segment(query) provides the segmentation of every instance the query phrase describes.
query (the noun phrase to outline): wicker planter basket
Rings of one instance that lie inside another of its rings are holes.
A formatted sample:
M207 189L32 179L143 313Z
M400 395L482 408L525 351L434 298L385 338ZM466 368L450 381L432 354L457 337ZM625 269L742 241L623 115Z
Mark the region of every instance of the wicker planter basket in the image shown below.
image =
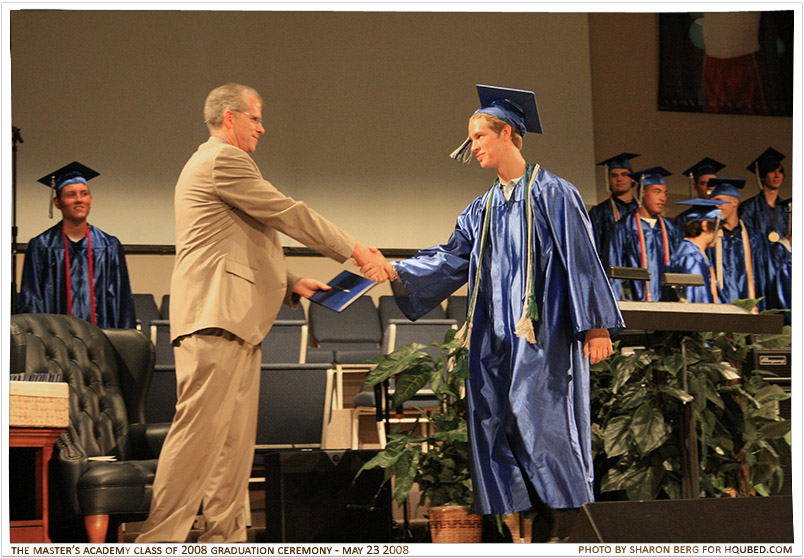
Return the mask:
M511 534L513 543L518 543L522 542L527 543L531 543L532 539L532 520L525 518L524 521L524 541L521 541L520 530L520 513L514 513L505 515L504 522L508 528Z
M482 542L482 516L470 513L467 507L449 506L431 507L429 511L429 523L432 543L471 543Z

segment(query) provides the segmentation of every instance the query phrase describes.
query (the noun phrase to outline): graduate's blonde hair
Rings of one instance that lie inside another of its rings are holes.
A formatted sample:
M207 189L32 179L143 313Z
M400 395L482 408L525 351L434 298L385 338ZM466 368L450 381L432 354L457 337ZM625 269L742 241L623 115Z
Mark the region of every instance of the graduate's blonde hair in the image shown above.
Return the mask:
M490 114L484 113L475 113L470 118L470 122L474 120L482 118L486 121L490 129L498 135L500 134L505 126L511 126L511 136L513 144L520 150L522 149L523 141L522 135L512 126L501 119Z

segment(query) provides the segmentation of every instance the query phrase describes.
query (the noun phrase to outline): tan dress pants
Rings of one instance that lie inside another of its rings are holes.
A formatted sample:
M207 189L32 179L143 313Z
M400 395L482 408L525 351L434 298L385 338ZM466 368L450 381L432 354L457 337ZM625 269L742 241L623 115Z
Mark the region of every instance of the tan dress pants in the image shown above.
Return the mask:
M174 343L177 383L177 400L175 416L161 452L155 478L150 513L136 542L185 542L203 501L203 515L208 529L199 537L199 542L217 543L246 541L246 514L245 505L256 439L260 368L260 345L251 345L224 330L209 328L180 338Z

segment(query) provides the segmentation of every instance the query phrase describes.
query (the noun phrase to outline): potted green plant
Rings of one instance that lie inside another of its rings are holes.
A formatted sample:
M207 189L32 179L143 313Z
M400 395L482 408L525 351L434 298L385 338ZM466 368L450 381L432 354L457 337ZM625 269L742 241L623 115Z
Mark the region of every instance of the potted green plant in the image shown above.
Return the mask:
M624 355L619 350L604 361L592 366L592 425L595 472L603 498L638 500L682 497L682 415L685 404L694 400L697 428L700 489L698 495L708 497L768 495L779 490L783 480L783 465L790 463L790 421L778 416L777 402L790 397L782 388L766 381L767 372L755 370L746 361L751 349L790 346L790 329L786 326L783 334L760 336L752 342L749 335L723 332L703 333L655 333L649 346ZM754 307L756 300L738 301L746 310ZM683 343L685 358L679 351Z
M439 405L438 409L427 414L422 409L418 411L429 420L428 435L416 434L416 426L395 424L388 435L386 447L358 471L380 467L384 469L386 481L393 479L393 497L399 505L404 505L414 483L418 485L421 495L418 505L425 503L429 506L431 533L434 542L459 542L452 538L464 529L453 529L465 523L473 532L465 542L479 542L482 528L481 517L471 513L473 502L470 472L464 385L469 373L465 350L455 338L455 330L449 330L443 344L431 343L441 353L433 358L425 350L427 346L415 343L403 346L372 361L376 366L366 377L361 389L368 390L394 376L395 380L391 408L399 408L428 385ZM440 526L447 523L453 528L446 532Z

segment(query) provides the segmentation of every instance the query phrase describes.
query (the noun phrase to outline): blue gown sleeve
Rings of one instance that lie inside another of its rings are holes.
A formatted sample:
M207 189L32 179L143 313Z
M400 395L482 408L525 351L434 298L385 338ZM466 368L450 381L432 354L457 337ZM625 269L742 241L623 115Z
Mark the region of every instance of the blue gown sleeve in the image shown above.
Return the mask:
M45 296L43 283L40 279L47 276L43 271L48 267L46 261L43 261L43 254L40 246L38 242L32 241L28 243L24 259L23 268L20 286L20 294L18 304L18 309L20 313L43 313L48 311L45 300Z
M467 282L471 258L476 258L478 254L473 254L475 235L479 234L482 224L483 202L486 196L481 196L466 209L458 218L455 229L447 243L419 251L414 257L395 263L399 278L392 282L392 289L399 308L409 319L414 320L424 315L446 298L453 292Z
M612 337L624 329L625 325L610 284L595 247L590 221L579 193L575 188L559 179L559 186L541 188L540 194L534 202L539 204L541 212L534 211L534 221L540 213L547 218L556 248L565 267L568 289L571 321L574 337L583 339L587 330L595 328L608 329Z
M133 299L124 251L121 243L115 238L117 253L117 272L118 276L117 287L117 291L115 299L117 307L116 312L117 317L115 327L124 328L136 328L136 320Z

